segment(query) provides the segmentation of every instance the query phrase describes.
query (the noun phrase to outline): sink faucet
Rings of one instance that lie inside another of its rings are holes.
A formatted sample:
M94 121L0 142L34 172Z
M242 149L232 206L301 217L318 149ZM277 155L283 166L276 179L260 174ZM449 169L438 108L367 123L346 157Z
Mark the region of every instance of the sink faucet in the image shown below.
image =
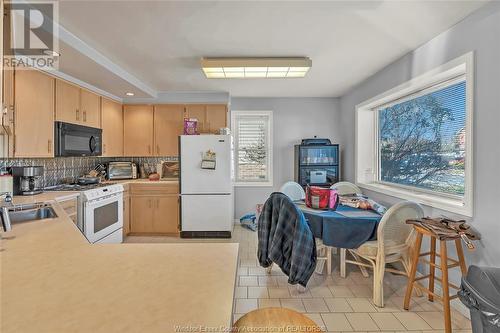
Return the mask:
M8 232L12 229L11 224L11 222L9 214L9 209L12 205L12 197L10 192L1 192L0 196L4 196L5 194L5 198L4 201L0 203L1 212L2 224L2 225L4 232Z

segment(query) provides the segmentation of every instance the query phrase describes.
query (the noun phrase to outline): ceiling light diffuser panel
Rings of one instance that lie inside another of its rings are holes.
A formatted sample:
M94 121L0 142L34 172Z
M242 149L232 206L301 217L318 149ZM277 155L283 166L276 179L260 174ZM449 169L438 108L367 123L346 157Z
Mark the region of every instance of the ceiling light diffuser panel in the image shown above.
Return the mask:
M251 78L300 78L305 77L312 65L312 61L306 57L290 57L286 58L202 58L201 62L201 66L206 77L210 79Z

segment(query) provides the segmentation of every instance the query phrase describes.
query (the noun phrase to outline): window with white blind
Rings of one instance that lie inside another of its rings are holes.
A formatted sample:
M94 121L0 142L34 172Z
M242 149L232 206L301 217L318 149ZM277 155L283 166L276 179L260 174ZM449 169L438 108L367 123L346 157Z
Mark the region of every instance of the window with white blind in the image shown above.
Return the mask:
M356 119L356 181L359 186L386 194L417 202L463 215L472 216L473 200L472 154L473 73L473 54L469 53L357 106Z
M232 111L231 113L234 144L234 177L235 185L246 186L272 186L272 111Z

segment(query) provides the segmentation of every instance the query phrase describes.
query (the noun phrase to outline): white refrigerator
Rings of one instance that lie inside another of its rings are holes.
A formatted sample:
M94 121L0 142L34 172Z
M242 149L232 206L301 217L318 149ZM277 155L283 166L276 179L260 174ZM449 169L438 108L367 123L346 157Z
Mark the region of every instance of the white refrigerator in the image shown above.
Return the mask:
M233 215L234 207L231 174L232 163L231 148L231 135L181 135L180 140L180 159L181 225L181 237L187 238L204 237L231 237L233 225Z

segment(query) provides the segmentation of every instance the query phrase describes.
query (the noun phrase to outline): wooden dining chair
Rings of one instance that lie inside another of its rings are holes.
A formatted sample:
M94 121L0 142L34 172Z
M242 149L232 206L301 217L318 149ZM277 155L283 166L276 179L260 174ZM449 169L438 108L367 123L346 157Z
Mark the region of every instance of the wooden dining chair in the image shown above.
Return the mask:
M315 273L322 273L324 269L324 265L326 261L327 267L327 274L331 274L332 268L332 253L331 248L323 244L322 240L319 238L315 238L316 248L318 254L317 258L319 261L316 267ZM286 195L293 201L304 200L305 198L305 191L301 185L293 181L289 181L282 185L279 191L280 192ZM270 273L271 268L269 268Z
M404 201L392 206L384 215L379 223L377 231L377 240L366 242L357 249L348 251L356 258L360 256L363 260L354 261L346 260L347 263L354 264L363 267L368 267L373 269L373 301L376 306L380 307L384 307L384 303L383 280L385 271L391 272L397 274L409 276L411 268L411 260L410 251L414 239L413 226L406 224L406 220L423 218L424 214L422 207L416 203L408 201ZM386 268L386 264L400 262L403 264L404 271L391 268Z
M336 190L339 195L362 194L361 189L356 185L350 182L345 181L341 182L338 182L332 185L330 188ZM340 273L341 277L346 278L346 248L340 248ZM363 276L368 277L367 271L363 267L359 267Z

